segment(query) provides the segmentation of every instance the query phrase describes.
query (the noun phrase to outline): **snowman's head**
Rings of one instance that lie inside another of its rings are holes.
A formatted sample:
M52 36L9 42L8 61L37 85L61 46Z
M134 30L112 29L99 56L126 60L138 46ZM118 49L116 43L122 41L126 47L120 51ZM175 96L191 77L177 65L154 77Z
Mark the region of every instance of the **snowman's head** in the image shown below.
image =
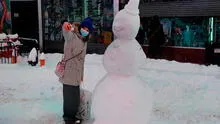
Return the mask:
M115 17L113 23L112 29L114 33L115 36L119 39L129 39L127 40L133 39L135 38L138 32L140 25L140 21L138 5L139 5L139 0L130 0L126 6L125 7L125 8L118 12Z

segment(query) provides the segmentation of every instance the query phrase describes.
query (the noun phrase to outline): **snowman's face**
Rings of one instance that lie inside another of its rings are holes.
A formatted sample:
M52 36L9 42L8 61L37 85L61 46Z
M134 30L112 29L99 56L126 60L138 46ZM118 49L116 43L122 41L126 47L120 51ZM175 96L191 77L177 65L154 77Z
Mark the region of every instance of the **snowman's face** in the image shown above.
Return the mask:
M136 36L138 32L140 25L140 19L138 15L137 16L133 16L126 13L126 11L122 10L120 11L119 11L114 19L112 29L113 27L112 31L113 30L115 36L120 39L134 39Z

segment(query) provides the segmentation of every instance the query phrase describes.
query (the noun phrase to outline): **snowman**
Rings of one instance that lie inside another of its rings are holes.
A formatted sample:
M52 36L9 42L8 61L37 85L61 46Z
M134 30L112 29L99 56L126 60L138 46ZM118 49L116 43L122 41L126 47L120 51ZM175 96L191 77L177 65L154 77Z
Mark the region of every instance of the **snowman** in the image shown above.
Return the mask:
M147 124L149 119L152 108L152 90L146 83L141 81L137 76L138 69L146 62L146 57L139 43L135 39L139 29L140 24L139 11L138 7L139 3L139 0L130 0L124 9L123 9L117 13L114 19L112 29L116 39L109 45L104 54L103 61L104 68L106 69L107 73L100 82L98 82L94 90L91 108L91 113L94 120L93 124Z

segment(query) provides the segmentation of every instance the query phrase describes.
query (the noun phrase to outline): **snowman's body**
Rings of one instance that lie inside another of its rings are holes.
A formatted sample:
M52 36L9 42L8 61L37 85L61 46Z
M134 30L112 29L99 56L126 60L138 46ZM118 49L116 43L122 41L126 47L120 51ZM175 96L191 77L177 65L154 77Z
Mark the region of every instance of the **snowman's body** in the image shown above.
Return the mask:
M140 24L139 16L135 14L130 17L126 8L130 10L130 7L134 5L135 0L130 0L127 7L119 12L116 16L113 23L113 31L117 38L109 46L105 52L103 59L103 63L105 68L107 72L106 76L98 83L94 91L92 102L92 114L94 118L94 124L147 124L151 112L152 106L152 92L148 85L137 78L137 74L138 70L146 61L146 57L139 43L135 40ZM135 7L138 8L138 5Z
M105 68L108 73L108 74L129 75L135 75L137 72L138 68L146 62L146 57L140 45L135 39L131 40L126 40L126 42L122 40L118 39L116 39L110 44L105 52L104 57L103 63Z
M93 98L92 111L94 115L93 115L95 119L94 124L147 124L152 107L152 94L151 90L146 84L139 80L134 76L130 76L126 77L114 75L107 75L98 85L96 89L96 91Z

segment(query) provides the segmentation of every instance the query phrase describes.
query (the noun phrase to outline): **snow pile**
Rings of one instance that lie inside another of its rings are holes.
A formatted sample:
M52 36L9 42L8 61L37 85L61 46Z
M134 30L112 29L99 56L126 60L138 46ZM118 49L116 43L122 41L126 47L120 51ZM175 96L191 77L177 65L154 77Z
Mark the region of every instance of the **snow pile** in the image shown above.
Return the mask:
M4 33L0 33L0 41L7 38L7 35Z
M150 119L149 124L220 124L220 100L219 96L220 92L219 88L220 86L220 67L214 66L207 66L185 63L180 63L172 61L147 59L147 61L139 71L140 79L149 85L153 90L153 96L154 100L153 105L153 112ZM41 68L38 66L29 66L26 62L17 64L0 64L0 120L0 124L38 124L42 123L49 124L62 124L62 87L54 73L55 66L62 56L61 54L45 54L47 63L45 67ZM106 74L106 72L102 64L103 55L90 54L86 55L85 66L85 74L84 83L86 89L92 92L95 88L96 83ZM115 83L110 84L115 86Z
M29 54L28 59L28 61L35 62L37 61L37 54L38 56L36 48L32 48L32 49Z
M6 36L10 39L17 39L18 38L18 34L17 33L15 34L9 34Z

